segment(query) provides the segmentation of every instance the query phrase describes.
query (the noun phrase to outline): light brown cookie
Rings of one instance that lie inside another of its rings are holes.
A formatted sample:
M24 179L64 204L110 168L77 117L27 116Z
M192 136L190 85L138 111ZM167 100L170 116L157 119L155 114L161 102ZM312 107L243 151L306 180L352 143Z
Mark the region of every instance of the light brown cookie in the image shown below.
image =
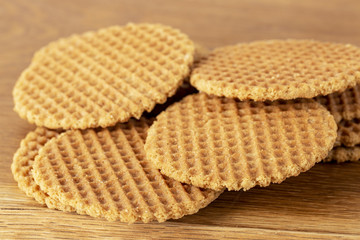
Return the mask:
M47 143L40 151L35 160L34 169L34 177L37 183L51 196L56 196L62 203L72 205L79 214L86 214L96 217L104 217L109 220L118 220L131 223L136 221L149 222L155 220L162 222L171 218L177 219L187 214L193 214L213 201L221 193L215 191L202 189L175 181L161 175L151 162L146 159L143 147L150 121L142 118L138 121L132 120L124 124L119 124L112 128L101 129L75 130L65 132Z
M20 147L15 153L11 167L12 173L14 178L18 183L19 188L26 193L26 195L33 198L41 204L46 204L50 208L58 209L64 211L75 211L72 207L63 204L48 195L40 189L39 185L37 185L33 178L32 169L35 157L36 157L40 149L51 139L55 137L59 134L59 131L51 130L45 128L39 127L33 131L27 134L27 135L21 142Z
M316 97L316 100L327 108L331 113L334 117L337 123L341 122L343 120L351 120L356 118L360 119L360 85L357 85L354 87L346 90L342 92L338 92L324 96L320 96Z
M360 48L347 44L340 44L307 40L268 40L223 47L216 49L193 70L190 79L191 84L201 91L219 96L223 96L245 100L250 99L258 101L303 98L312 98L318 95L325 95L338 91L342 91L349 87L353 87L360 82Z
M240 101L233 99L216 97L200 93L185 97L183 100L172 105L159 115L149 131L145 146L146 155L163 174L176 180L197 186L217 190L225 187L231 190L247 190L257 185L266 186L273 182L278 183L282 182L285 178L296 175L311 168L315 163L320 161L327 156L335 141L337 127L333 117L323 106L311 99L303 100L266 102Z
M339 163L350 161L358 161L360 158L360 146L348 147L340 146L333 149L332 149L328 156L328 157L323 160L325 162L335 161Z
M157 103L164 103L168 97L172 96L183 81L189 74L194 56L194 44L186 35L175 29L164 25L142 23L144 24L131 24L121 27L117 26L101 29L95 32L89 32L79 35L75 35L51 43L37 52L30 65L21 75L13 90L15 110L21 117L39 126L45 126L49 128L78 129L113 126L118 122L124 122L132 117L139 118L144 110L151 111Z

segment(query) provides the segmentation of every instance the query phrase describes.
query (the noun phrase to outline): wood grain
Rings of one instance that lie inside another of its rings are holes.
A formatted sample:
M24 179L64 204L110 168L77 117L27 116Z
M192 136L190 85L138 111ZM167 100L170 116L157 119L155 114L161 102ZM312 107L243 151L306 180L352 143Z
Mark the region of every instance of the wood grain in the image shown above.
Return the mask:
M0 133L0 239L47 239L51 238L76 239L102 238L133 239L313 239L360 239L360 163L336 164L319 164L310 171L290 179L279 185L275 184L267 188L257 188L244 192L226 192L208 207L194 215L160 224L137 224L129 225L116 222L112 223L90 217L50 210L39 205L19 190L11 175L10 168L12 157L22 138L34 127L18 117L12 110L13 106L11 94L12 88L21 71L29 64L32 54L40 47L52 40L72 34L116 24L124 24L130 21L137 22L159 22L180 28L194 40L210 47L247 41L274 38L308 38L356 44L360 46L360 1L354 0L319 1L253 0L238 1L234 0L225 1L219 0L177 1L155 0L124 1L66 0L59 1L31 0L2 0L0 6L0 124L3 128Z

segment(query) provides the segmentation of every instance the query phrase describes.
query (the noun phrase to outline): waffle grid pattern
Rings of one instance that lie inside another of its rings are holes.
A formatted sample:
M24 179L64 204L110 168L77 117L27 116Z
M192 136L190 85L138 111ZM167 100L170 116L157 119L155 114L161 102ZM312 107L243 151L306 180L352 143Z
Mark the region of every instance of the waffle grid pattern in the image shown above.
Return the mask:
M344 120L339 123L338 124L338 137L336 143L337 146L342 145L348 147L353 147L356 145L360 144L360 120L358 119L355 119L351 120Z
M121 124L109 129L86 130L82 131L77 130L69 131L50 141L41 151L35 161L34 174L36 180L42 188L46 190L50 196L55 196L62 202L75 207L78 213L98 217L104 217L109 220L118 220L131 223L137 221L148 222L155 220L161 222L171 218L179 218L186 214L193 214L216 198L221 193L210 190L205 190L181 183L162 176L158 170L146 159L143 146L149 125L149 121L141 117L140 121L132 120L125 124Z
M308 40L269 40L223 47L216 49L193 70L190 81L198 90L219 96L234 97L243 100L251 99L257 101L303 98L312 98L320 94L325 95L338 91L342 91L349 87L353 87L360 79L360 49L355 46Z
M50 197L44 192L40 188L40 187L35 181L32 174L34 161L40 149L51 139L55 137L59 134L59 131L49 130L45 128L39 127L33 131L27 134L27 136L22 140L19 148L14 155L13 160L11 167L12 172L14 179L18 182L18 186L21 190L25 192L27 196L31 197L41 204L46 204L48 208L58 209L64 211L75 211L72 207L62 204L58 201Z
M31 64L22 74L15 87L13 92L15 104L15 109L21 117L39 126L45 126L50 128L81 129L100 126L105 127L114 125L118 122L125 122L131 117L139 118L144 110L151 111L156 103L164 103L168 97L173 95L178 87L189 73L193 61L194 45L187 37L179 31L166 26L153 24L129 24L124 27L112 27L93 32L73 36L51 43L35 54Z
M314 164L327 156L335 141L337 128L334 119L324 107L312 100L304 100L265 102L240 101L228 98L221 98L200 93L188 96L181 101L172 105L159 115L149 131L145 146L147 156L163 174L179 181L191 184L195 186L218 190L226 186L229 190L250 189L256 185L267 186L272 182L279 183L288 177L296 175L311 168Z
M343 120L351 120L356 118L360 119L360 85L356 85L355 87L347 89L343 92L339 93L338 92L324 96L320 96L315 99L327 108L331 113L334 117L337 123L341 122Z

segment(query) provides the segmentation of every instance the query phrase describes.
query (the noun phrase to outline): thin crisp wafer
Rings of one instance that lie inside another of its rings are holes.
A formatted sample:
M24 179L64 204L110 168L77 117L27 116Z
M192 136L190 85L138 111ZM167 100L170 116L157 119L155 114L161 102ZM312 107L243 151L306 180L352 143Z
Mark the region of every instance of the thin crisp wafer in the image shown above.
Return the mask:
M13 160L11 167L12 173L14 178L17 182L20 189L25 192L27 196L31 197L41 204L46 204L50 208L58 209L64 211L75 211L72 207L62 204L58 201L50 197L44 192L39 187L34 180L32 173L32 168L35 157L38 153L41 148L51 139L55 137L59 134L59 131L51 130L42 127L38 127L33 131L27 134L27 136L22 140L19 148L14 155Z
M347 44L341 44L308 40L268 40L223 47L215 49L208 57L199 63L192 72L190 82L199 90L211 94L244 100L249 99L259 101L283 99L310 98L320 95L325 95L338 91L342 91L349 87L353 87L360 82L360 48Z
M296 175L311 168L315 163L320 161L327 156L335 141L337 127L333 117L323 106L311 99L300 99L291 101L259 102L247 101L243 102L235 99L215 97L200 93L191 95L172 105L159 115L149 131L145 146L146 155L163 174L176 180L204 188L219 189L225 187L230 190L249 189L256 185L267 186L272 182L279 183L288 177Z
M149 125L148 120L141 117L140 121L132 120L125 124L119 124L112 128L102 129L73 130L65 132L47 143L40 151L35 160L34 169L34 177L37 183L51 196L55 196L64 204L68 204L74 207L78 213L90 215L96 217L104 217L109 220L119 220L123 222L132 222L139 221L148 222L154 220L161 222L171 218L179 218L186 214L193 214L207 205L218 196L220 192L202 189L175 181L161 175L151 162L146 159L143 146Z
M332 149L328 156L328 157L323 160L325 162L335 161L339 163L345 162L352 161L352 162L360 160L360 146L348 147L340 146L333 149Z
M124 122L132 117L139 118L144 110L151 111L156 103L164 103L168 97L174 94L183 81L189 74L190 68L193 63L194 43L184 34L177 30L170 27L158 24L128 24L123 27L116 26L102 29L95 32L88 32L81 35L75 35L51 43L37 52L34 56L30 65L21 75L13 90L15 110L21 117L39 126L45 126L49 128L78 129L113 126L118 122Z
M324 96L319 96L315 99L327 108L331 113L334 117L337 123L341 122L343 120L351 120L356 118L360 120L360 85L357 85L354 87L346 90L342 92L338 92Z

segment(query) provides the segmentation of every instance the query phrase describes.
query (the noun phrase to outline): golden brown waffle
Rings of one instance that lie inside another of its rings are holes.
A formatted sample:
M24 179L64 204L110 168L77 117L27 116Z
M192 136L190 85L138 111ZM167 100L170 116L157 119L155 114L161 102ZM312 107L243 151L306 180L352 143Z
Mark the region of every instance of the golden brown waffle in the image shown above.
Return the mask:
M348 89L343 92L339 93L335 93L324 96L320 96L315 99L322 104L331 112L335 119L338 123L342 120L351 120L356 118L360 119L360 85L356 85L355 87Z
M349 147L339 146L340 147L335 147L329 154L327 158L324 159L324 163L325 162L335 161L339 163L350 161L358 161L360 158L360 146Z
M223 47L216 49L193 70L190 81L198 90L219 96L234 97L244 100L249 99L258 101L284 99L311 98L321 94L325 95L351 87L360 81L360 48L350 45L332 43L309 40L268 40Z
M77 129L112 126L119 122L124 122L132 117L139 118L144 110L151 111L156 103L164 103L168 97L173 95L185 77L189 75L190 67L193 63L194 45L186 35L177 30L167 26L156 24L129 24L123 27L116 26L65 38L49 44L36 53L30 65L21 75L13 91L16 112L23 118L39 126L45 126L50 128Z
M74 207L78 213L90 215L96 217L104 217L109 220L118 220L131 223L137 221L149 222L155 220L161 222L171 218L177 219L187 214L193 214L213 201L221 193L210 190L205 190L178 182L161 175L151 162L146 159L143 146L149 125L149 121L141 117L140 121L132 120L125 124L119 124L112 128L102 129L74 130L65 132L47 143L40 151L34 165L34 177L37 183L51 196L55 196L64 204L68 204Z
M358 119L355 119L351 120L343 120L342 122L338 123L338 131L337 144L335 145L343 145L347 147L352 147L356 145L360 144L360 120Z
M59 133L58 131L50 130L45 128L39 127L33 131L27 134L27 136L21 141L20 148L16 152L13 158L13 162L11 166L12 173L14 178L18 183L19 188L27 194L27 196L31 197L41 204L46 204L50 208L58 209L64 211L75 211L72 207L62 204L58 201L50 197L45 193L39 187L34 180L32 172L34 160L38 153L40 148L41 148L51 139L57 136Z
M217 190L225 187L230 190L249 189L256 185L267 186L272 182L279 183L288 177L296 175L311 168L315 163L320 161L327 156L335 141L337 126L331 114L322 106L312 99L302 100L267 102L239 101L234 99L209 96L203 93L188 96L169 107L157 117L157 121L150 127L145 146L146 155L163 174L176 180L197 186Z

